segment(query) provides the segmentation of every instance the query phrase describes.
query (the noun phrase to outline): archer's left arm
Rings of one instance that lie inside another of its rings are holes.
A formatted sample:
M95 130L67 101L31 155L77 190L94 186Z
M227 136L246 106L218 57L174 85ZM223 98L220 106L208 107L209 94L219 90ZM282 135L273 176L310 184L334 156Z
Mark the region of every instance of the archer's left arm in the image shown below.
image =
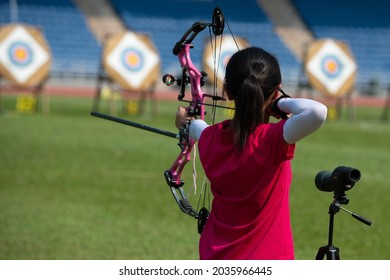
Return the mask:
M197 141L200 138L201 134L206 127L209 126L205 121L188 116L188 114L187 110L183 107L178 107L178 110L176 114L175 124L178 129L182 127L184 123L189 122L190 122L189 129L189 133L190 137Z
M189 133L190 137L198 141L204 129L208 127L209 125L203 120L198 119L192 121L189 127Z

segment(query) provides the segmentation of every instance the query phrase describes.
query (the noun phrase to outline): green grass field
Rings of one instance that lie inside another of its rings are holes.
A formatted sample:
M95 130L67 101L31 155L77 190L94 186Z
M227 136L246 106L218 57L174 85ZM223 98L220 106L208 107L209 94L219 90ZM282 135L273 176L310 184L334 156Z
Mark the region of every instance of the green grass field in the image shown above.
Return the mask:
M0 116L0 259L198 259L198 237L195 220L184 214L178 209L166 184L163 174L179 151L175 140L90 116L92 100L85 98L50 97L50 114L23 115L15 112L15 96L4 96L3 101L3 111ZM293 164L293 181L291 197L292 221L295 240L296 258L306 260L314 259L319 248L327 244L329 215L328 210L334 194L318 191L314 184L314 177L321 170L333 170L336 166L344 165L358 168L362 175L361 180L347 194L350 201L346 208L372 220L372 226L364 225L343 211L335 215L334 236L334 245L340 248L340 259L390 259L390 212L387 207L390 200L390 187L387 175L390 157L390 122L380 122L381 108L359 108L356 112L356 122L350 122L343 111L341 120L327 123L318 132L298 143ZM159 102L158 106L159 116L152 116L148 110L143 116L123 117L174 132L173 119L178 102ZM187 190L192 183L189 165L186 172Z

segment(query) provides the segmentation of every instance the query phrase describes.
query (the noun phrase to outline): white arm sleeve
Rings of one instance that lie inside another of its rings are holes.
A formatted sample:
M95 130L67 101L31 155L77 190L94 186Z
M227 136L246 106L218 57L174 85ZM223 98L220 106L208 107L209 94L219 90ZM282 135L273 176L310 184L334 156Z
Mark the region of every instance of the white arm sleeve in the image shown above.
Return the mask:
M204 120L197 119L197 120L192 121L190 125L189 130L190 137L198 141L204 129L209 126Z
M287 113L292 113L292 116L288 119L284 125L283 131L283 135L284 139L287 143L291 144L295 143L308 135L312 133L322 126L326 119L327 113L327 107L321 103L310 99L300 98L284 98L278 101L277 105L279 109Z

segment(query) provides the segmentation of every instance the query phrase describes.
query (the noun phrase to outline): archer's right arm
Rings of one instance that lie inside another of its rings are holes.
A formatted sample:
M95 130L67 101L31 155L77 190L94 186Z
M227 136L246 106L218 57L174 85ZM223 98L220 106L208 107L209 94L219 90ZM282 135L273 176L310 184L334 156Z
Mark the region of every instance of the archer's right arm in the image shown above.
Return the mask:
M276 105L277 105L279 109L286 113L290 113L293 115L285 122L283 130L283 136L286 142L290 144L296 143L298 141L312 133L321 127L324 122L325 122L327 114L327 107L321 103L310 99L302 98L283 98L278 101Z

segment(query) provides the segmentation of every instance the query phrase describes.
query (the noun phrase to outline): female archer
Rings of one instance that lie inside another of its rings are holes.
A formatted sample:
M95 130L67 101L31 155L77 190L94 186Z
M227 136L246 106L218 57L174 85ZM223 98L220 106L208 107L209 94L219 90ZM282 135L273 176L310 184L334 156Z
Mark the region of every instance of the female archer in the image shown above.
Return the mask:
M301 98L291 98L281 90L281 72L276 58L265 50L255 47L250 47L234 54L228 62L226 69L224 89L229 99L235 102L235 113L233 119L209 126L206 122L189 117L185 109L180 107L176 115L176 125L179 129L184 123L189 123L189 135L198 141L199 156L207 177L210 181L213 197L212 208L199 242L200 259L294 259L293 239L290 220L289 194L292 178L290 161L294 158L295 143L317 130L324 123L327 113L326 106L313 100ZM269 123L270 116L281 120L276 123Z

